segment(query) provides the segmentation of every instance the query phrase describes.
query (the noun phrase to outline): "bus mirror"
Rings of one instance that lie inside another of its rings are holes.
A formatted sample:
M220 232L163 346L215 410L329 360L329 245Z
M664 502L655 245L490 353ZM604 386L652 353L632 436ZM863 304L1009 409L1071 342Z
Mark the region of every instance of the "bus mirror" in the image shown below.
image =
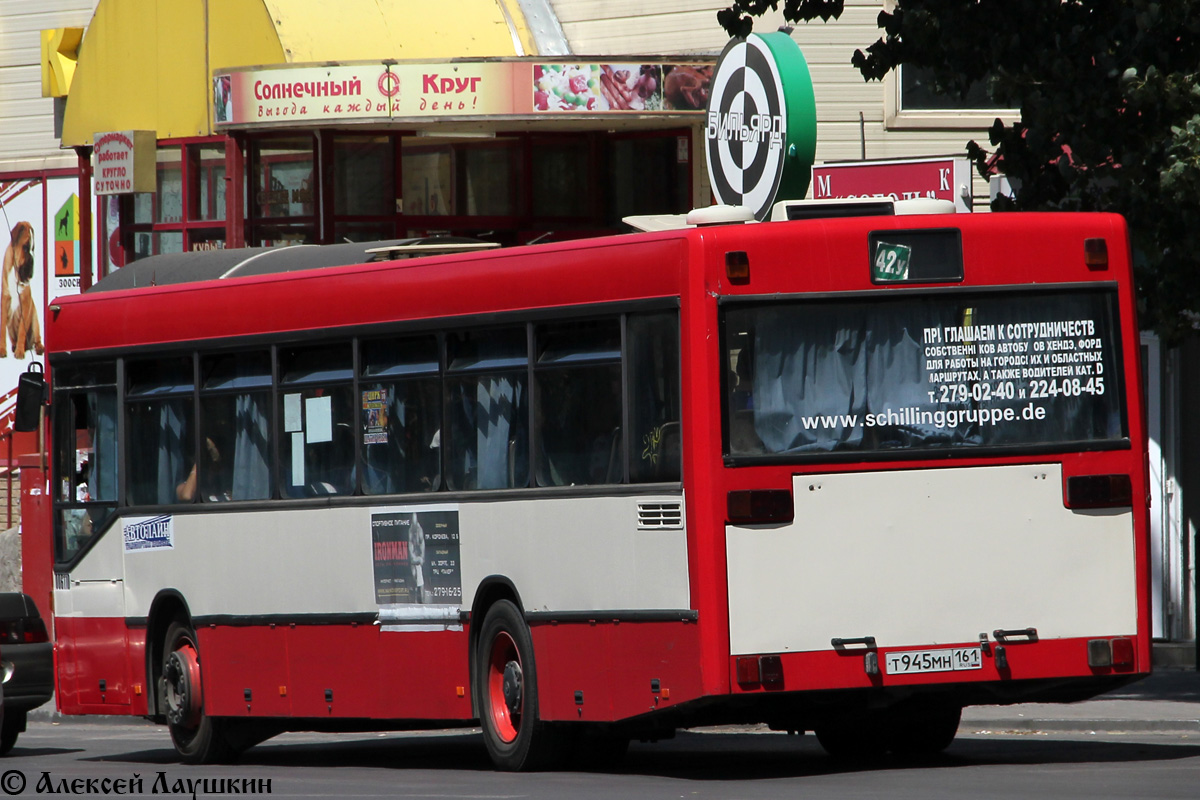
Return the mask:
M46 397L46 385L43 369L41 363L33 362L19 378L13 425L15 431L26 432L39 430L40 412Z

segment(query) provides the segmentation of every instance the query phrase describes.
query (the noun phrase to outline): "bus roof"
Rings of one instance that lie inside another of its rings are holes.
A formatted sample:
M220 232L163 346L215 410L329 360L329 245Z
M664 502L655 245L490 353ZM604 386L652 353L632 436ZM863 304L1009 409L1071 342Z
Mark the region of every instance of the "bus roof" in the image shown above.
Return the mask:
M138 260L110 274L95 284L88 292L111 291L308 270L425 255L455 253L494 247L498 244L462 237L440 236L331 245L296 245L285 247L260 247L212 250L158 255Z

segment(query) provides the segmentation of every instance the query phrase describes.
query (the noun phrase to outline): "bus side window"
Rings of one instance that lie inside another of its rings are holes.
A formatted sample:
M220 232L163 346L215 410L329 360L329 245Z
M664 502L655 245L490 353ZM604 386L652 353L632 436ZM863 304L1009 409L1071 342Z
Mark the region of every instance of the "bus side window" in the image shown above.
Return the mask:
M114 363L78 368L63 367L56 370L56 394L52 408L55 437L53 500L56 510L55 560L59 562L70 561L93 536L101 532L115 509L116 494L117 410Z
M203 356L201 363L201 391L200 426L202 449L194 491L200 502L219 502L229 500L259 500L271 497L270 466L270 417L271 360L268 351Z
M442 443L446 448L446 476L448 488L455 490L493 489L525 487L529 480L528 426L528 362L526 328L522 327L482 330L451 334L447 340L446 420L447 434Z
M441 393L438 340L435 336L363 341L360 390L360 430L364 462L363 491L367 494L380 494L434 491L441 488Z
M126 455L128 501L132 505L146 504L151 505L180 503L178 487L186 481L194 463L194 378L192 358L186 357L129 362L127 366L127 414L130 444Z
M678 314L674 311L629 315L627 325L627 353L629 361L628 397L631 428L630 479L634 482L676 482L681 480L680 385L680 354Z
M280 350L280 449L283 495L293 497L351 494L355 491L352 378L352 355L349 343L326 346Z
M536 443L535 471L538 485L549 486L619 483L623 481L623 454L621 430L621 401L620 328L618 319L549 324L537 327L535 337L537 352L535 365Z

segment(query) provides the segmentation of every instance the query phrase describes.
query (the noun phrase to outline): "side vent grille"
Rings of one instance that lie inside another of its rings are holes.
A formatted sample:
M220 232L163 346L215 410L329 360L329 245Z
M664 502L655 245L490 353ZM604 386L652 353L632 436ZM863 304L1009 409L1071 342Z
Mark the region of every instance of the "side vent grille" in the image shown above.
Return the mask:
M60 573L56 572L54 575L54 582L56 590L66 591L70 589L70 579L68 573Z
M638 528L646 530L681 529L683 524L682 502L654 502L638 503Z

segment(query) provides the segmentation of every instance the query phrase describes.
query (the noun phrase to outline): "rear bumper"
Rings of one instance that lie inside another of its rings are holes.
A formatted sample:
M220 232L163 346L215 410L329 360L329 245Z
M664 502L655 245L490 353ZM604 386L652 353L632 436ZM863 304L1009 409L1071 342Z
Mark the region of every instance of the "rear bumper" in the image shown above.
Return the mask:
M33 644L9 644L4 646L2 656L8 677L3 686L3 696L4 708L12 710L27 710L35 708L50 700L53 694L54 681L53 650L52 642Z
M1068 702L1094 695L1151 672L1149 640L1132 635L1110 635L1093 637L1064 639L1019 639L1005 641L968 642L900 647L879 647L852 644L822 651L777 654L779 678L775 685L745 685L737 682L739 656L730 656L731 690L733 694L776 694L782 691L809 691L863 689L887 690L899 694L934 690L945 693L957 693L967 698L962 705L1022 702ZM887 665L888 655L917 651L943 651L956 648L979 649L981 657L973 669L891 674ZM1119 639L1132 641L1134 662L1119 666L1094 667L1089 664L1089 642L1095 639ZM1040 688L1030 697L1030 687L1063 687L1060 698L1052 690ZM1104 687L1087 693L1088 686ZM1076 687L1084 687L1082 697Z

